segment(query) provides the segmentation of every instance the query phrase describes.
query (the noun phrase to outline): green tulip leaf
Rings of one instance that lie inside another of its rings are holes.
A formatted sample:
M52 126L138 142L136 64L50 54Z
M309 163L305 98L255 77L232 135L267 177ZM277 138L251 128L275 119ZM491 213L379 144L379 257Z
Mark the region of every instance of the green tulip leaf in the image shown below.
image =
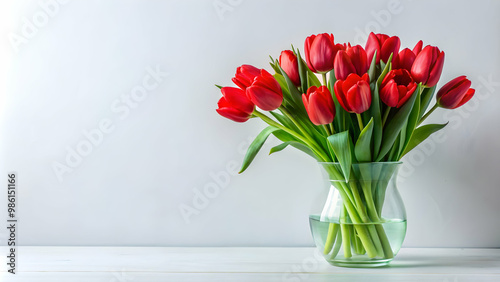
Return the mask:
M386 161L393 161L396 157L397 159L397 153L399 152L398 148L399 149L401 142L401 133L403 132L400 132L400 133L396 139L398 141L399 139L399 142L395 142L391 148L390 150Z
M279 122L286 127L291 129L296 132L299 131L298 129L289 118L276 112L270 111L270 112L278 121Z
M240 173L244 172L248 167L251 163L257 154L260 150L270 134L280 129L277 128L272 126L268 126L263 130L261 131L250 145L243 160L242 166L240 171L238 172Z
M408 144L401 156L402 157L416 147L425 140L432 134L440 130L445 127L448 123L444 123L446 124L429 124L419 127L414 131Z
M220 89L222 89L224 87L216 84L214 85Z
M400 159L402 154L407 146L416 127L420 119L419 114L420 116L420 111L421 103L420 105L421 97L421 84L419 84L412 95L417 95L416 99L408 119L406 127L404 127L405 131L401 136L402 143L399 149L398 155L398 159Z
M291 97L294 102L295 105L303 105L302 102L302 93L300 93L296 86L295 86L291 80L282 68L278 65L278 66L281 71L283 77L286 83L288 91L289 91Z
M430 88L426 88L422 91L421 98L420 106L419 119L420 120L426 111L432 99L436 89L437 85L434 86Z
M337 80L335 76L335 75L334 71L330 71L330 74L328 84L328 88L330 92L333 96L335 96L334 93L334 85Z
M409 100L405 103L387 123L383 131L383 136L380 151L375 161L380 161L387 154L394 144L402 128L407 122L412 109L416 99L417 95L412 95Z
M338 160L342 169L346 182L350 181L349 180L352 162L351 142L349 134L349 131L342 131L344 132L337 133L328 137L328 143L331 149L334 153Z
M278 131L274 131L272 134L281 141L283 142L294 141L300 142L301 141L295 138L295 137L290 134L286 132L281 130L276 130Z
M391 53L390 57L389 57L387 62L388 62L385 66L382 65L383 63L382 61L381 64L383 67L383 70L377 81L379 88L383 80L387 74L387 73L391 71L392 63L391 64L393 54Z
M294 100L291 95L288 89L288 87L285 78L280 74L275 74L274 77L277 80L280 85L284 97L283 102L283 104L288 105L295 106Z
M297 58L299 75L301 83L301 89L303 93L307 92L308 86L308 77L307 79L308 73L308 69L306 64L302 58L298 49L296 54Z
M373 157L378 156L382 140L383 130L382 120L380 108L379 87L376 82L372 91L372 103L370 109L370 111L374 121L373 130Z
M369 77L371 82L375 81L376 74L377 68L376 60L377 50L375 50L370 66L368 72Z
M276 60L271 56L269 56L269 57L271 61L269 64L270 64L273 69L277 74L281 74L281 70L278 67L279 62Z
M308 68L308 77L309 81L308 85L309 87L313 86L320 87L321 85L321 83L317 76L310 70ZM308 90L306 89L304 92L305 92Z
M287 141L289 142L285 142L272 148L271 149L269 154L271 155L271 154L282 151L284 149L290 145L291 146L307 154L315 159L319 161L319 159L309 147L301 143L294 141Z
M370 162L372 159L371 143L373 130L373 118L371 118L367 125L364 128L361 132L355 145L354 151L355 153L356 158L358 162Z

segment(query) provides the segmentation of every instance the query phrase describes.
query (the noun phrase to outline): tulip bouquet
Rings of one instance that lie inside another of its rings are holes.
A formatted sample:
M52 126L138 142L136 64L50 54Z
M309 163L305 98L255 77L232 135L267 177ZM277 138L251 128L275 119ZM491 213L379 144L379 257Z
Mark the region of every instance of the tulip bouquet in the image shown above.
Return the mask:
M472 98L475 91L471 87L471 82L464 76L457 77L440 88L436 95L435 105L428 110L433 99L437 84L443 69L445 53L436 46L424 46L420 40L412 50L406 48L401 50L399 37L371 33L364 47L347 43L335 43L333 34L310 35L305 41L303 58L298 48L282 51L277 61L271 57L270 64L275 73L271 75L268 71L249 65L243 65L237 68L235 77L231 80L239 87L219 87L222 93L217 111L220 115L237 122L245 122L251 118L259 118L269 125L255 139L249 147L240 172L247 168L271 133L283 143L272 148L270 153L276 153L290 146L302 151L322 163L339 163L339 169L330 169L328 173L345 179L345 183L337 187L341 193L347 215L353 223L380 223L380 204L364 187L349 182L353 164L376 162L396 162L432 134L447 124L422 124L427 117L438 108L451 109L458 108ZM393 254L383 228L372 228L358 227L353 233L369 257L392 258ZM351 252L343 252L347 256Z

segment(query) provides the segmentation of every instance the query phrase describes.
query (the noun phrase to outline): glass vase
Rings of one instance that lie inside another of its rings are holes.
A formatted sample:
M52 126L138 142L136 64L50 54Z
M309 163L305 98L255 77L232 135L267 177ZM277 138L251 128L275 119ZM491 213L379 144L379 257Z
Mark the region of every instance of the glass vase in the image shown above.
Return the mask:
M400 249L406 233L406 214L404 205L396 185L397 172L402 162L380 162L376 163L368 163L352 164L347 181L340 164L336 163L320 163L321 168L329 189L326 200L323 195L324 206L310 216L310 227L316 246L330 264L337 266L350 267L377 267L386 265L393 259Z

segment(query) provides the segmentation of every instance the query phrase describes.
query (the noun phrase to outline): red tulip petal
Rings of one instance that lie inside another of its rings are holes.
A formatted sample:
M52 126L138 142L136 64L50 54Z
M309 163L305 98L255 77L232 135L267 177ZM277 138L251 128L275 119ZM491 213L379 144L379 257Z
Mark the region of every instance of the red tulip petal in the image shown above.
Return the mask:
M381 45L388 39L389 39L389 36L388 35L379 33L379 34L376 35L379 40L379 41Z
M417 86L415 82L412 82L408 87L400 86L405 88L403 96L401 96L397 106L397 108L399 108L406 103L406 102L412 95L415 91ZM401 95L402 91L400 91L400 95Z
M309 54L310 63L314 68L317 72L325 72L330 71L333 67L334 60L333 53L333 43L330 36L326 34L320 34L315 38L310 47Z
M335 108L335 107L333 99L331 94L329 90L326 86L321 86L319 92L325 102L328 106L330 108L336 109Z
M369 76L366 72L361 78L362 80L366 81L367 84L371 83L370 82Z
M439 99L445 94L455 87L463 81L467 79L466 76L460 76L453 79L440 88L437 94L436 93L436 98Z
M371 102L371 94L369 84L362 80L356 83L348 92L346 96L347 96L347 100L352 111L352 112L360 114L369 109Z
M416 82L419 82L426 83L429 76L432 60L432 46L426 46L416 57L411 69L411 74L413 78Z
M222 94L225 98L224 102L224 106L228 106L239 110L246 113L250 114L254 111L254 106L250 99L249 100L244 91L238 88L232 87L223 87L221 90Z
M354 67L355 71L358 75L362 75L368 71L369 65L367 58L366 52L365 51L360 45L356 45L356 46L347 49L347 54L349 57Z
M462 99L453 109L457 108L463 105L469 101L474 95L475 91L475 89L470 88L467 92Z
M286 50L281 52L279 59L279 63L281 67L292 81L295 86L300 86L301 82L300 83L300 78L298 70L298 63L297 58L294 53L290 50Z
M461 81L448 91L444 94L440 95L439 102L440 105L446 108L450 108L451 109L456 108L466 94L471 85L471 82L467 79Z
M226 108L220 108L215 110L220 114L220 115L236 122L243 122L247 121L250 117L251 116L238 110L233 108L228 108L224 107Z
M365 48L367 55L367 60L370 64L372 62L375 51L377 51L376 58L376 63L378 64L380 60L380 42L377 36L372 32L369 35Z
M348 75L344 82L342 86L343 89L342 89L344 93L347 93L351 87L355 85L358 81L362 79L360 76L354 73L352 73Z
M393 67L393 69L405 69L410 72L412 66L415 59L415 55L410 49L406 48L405 47L398 55L393 62L394 62Z
M283 96L265 87L255 86L257 85L252 85L246 89L247 95L255 105L265 111L271 111L277 109L281 104L283 100Z
M415 46L412 51L416 57L422 50L423 42L421 39Z
M387 61L391 54L393 54L393 57L397 55L399 51L400 45L400 41L399 37L395 36L389 38L382 44L381 49L381 57L380 57L382 61L387 62Z
M305 108L308 113L309 109L308 111L309 104L309 95L307 94L302 94L302 100Z
M380 98L387 106L392 107L396 107L398 103L399 99L398 87L394 81L395 80L391 80L386 83L386 85L381 89L380 94Z
M308 66L311 71L316 72L316 71L312 64L311 63L310 55L312 42L313 42L316 37L316 35L311 35L310 37L306 38L305 44L304 46L306 62Z
M342 107L348 112L351 112L350 108L344 93L343 91L343 87L344 81L338 80L334 85L334 90L337 100Z
M437 58L435 63L432 67L431 71L430 71L428 80L426 84L429 87L436 85L440 78L444 64L444 56L445 58L444 52L440 52L438 57Z
M308 112L310 119L315 125L319 125L328 124L332 122L334 117L331 108L328 108L328 105L323 102L325 102L322 98L318 93L313 93L310 97L310 103Z
M351 61L351 60L346 52L341 50L337 54L335 58L334 67L335 76L337 80L345 80L349 74L357 72L354 66Z

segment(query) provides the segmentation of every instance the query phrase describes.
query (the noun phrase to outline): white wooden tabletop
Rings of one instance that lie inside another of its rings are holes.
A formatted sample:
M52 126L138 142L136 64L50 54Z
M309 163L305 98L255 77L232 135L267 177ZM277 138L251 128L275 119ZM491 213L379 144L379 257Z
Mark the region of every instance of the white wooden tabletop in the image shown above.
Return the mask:
M18 247L16 271L16 275L7 272L7 247L1 247L0 281L43 282L81 282L128 282L185 281L189 282L208 281L250 281L254 282L283 281L297 282L306 281L428 281L451 282L476 281L500 281L500 249L455 249L403 248L389 267L369 269L342 268L332 266L325 262L314 248L181 248L159 247Z

